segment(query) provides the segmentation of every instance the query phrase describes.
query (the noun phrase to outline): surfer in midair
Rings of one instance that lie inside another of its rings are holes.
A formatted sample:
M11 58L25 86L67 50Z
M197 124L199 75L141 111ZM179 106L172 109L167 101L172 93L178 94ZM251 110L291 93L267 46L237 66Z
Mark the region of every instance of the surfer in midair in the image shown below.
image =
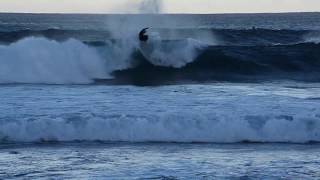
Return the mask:
M145 58L151 62L154 57L153 58L153 53L155 50L159 50L158 46L158 42L153 39L151 34L148 31L149 27L142 29L139 34L139 47L140 51Z
M139 34L139 40L143 42L147 42L149 38L147 34L146 34L148 29L150 28L145 28L141 30Z

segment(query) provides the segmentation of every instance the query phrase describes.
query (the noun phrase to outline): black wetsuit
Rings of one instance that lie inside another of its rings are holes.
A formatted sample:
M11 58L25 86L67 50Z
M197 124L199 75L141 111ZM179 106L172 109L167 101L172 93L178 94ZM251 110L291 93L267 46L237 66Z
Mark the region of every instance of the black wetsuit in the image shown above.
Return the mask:
M139 36L139 40L145 42L148 40L148 35L146 35L147 29L150 29L148 28L144 28L144 29L140 31Z

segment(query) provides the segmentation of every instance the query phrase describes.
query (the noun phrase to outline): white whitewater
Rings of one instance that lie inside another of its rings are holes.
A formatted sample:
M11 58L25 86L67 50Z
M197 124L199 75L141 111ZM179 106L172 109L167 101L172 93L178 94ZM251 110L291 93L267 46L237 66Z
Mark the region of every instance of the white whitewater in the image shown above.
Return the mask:
M109 70L106 66L105 61L95 50L77 40L71 39L65 42L58 42L42 38L30 38L21 40L13 44L6 46L0 46L0 83L32 83L55 84L84 84L91 83L95 79L100 79L111 78L108 74Z

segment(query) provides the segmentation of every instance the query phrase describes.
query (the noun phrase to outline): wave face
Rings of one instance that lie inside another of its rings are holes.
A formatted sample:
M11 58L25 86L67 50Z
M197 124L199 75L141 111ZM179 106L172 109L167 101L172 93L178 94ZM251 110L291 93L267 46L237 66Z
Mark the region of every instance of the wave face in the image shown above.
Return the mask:
M259 46L251 47L241 46L211 46L201 50L197 49L197 56L192 62L188 63L181 67L169 67L156 65L138 53L137 58L139 63L135 66L129 69L113 72L116 81L125 83L152 84L190 82L231 81L229 82L244 81L285 80L293 80L313 82L319 82L320 62L320 54L318 53L320 49L320 45L312 43L304 43L304 44L273 46Z

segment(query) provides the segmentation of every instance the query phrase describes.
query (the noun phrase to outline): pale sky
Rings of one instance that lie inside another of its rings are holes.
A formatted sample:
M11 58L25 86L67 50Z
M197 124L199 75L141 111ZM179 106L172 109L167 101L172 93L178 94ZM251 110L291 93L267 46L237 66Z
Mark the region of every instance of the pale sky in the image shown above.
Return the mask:
M320 12L320 0L0 0L0 12L21 12L44 13L147 13L157 11L155 7L157 3L161 4L160 12L163 13L246 13L269 12L303 12L307 11L312 12Z

